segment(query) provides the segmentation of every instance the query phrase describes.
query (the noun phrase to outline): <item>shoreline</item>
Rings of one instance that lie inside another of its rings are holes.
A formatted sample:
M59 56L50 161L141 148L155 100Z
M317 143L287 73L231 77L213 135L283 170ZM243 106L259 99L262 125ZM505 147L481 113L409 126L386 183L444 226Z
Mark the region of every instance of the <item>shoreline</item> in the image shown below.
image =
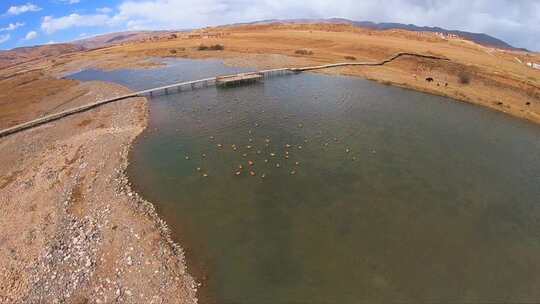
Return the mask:
M154 205L144 200L131 189L125 170L129 164L128 154L134 141L147 127L148 102L144 97L133 100L111 104L0 140L0 148L8 154L0 168L3 177L0 184L0 215L4 220L0 227L4 230L3 245L0 249L0 299L1 303L42 302L82 302L90 300L97 303L114 301L144 303L197 303L196 294L197 284L187 271L183 249L173 241L166 223L157 215ZM95 95L129 91L122 86L101 82L80 83L89 87L89 94Z

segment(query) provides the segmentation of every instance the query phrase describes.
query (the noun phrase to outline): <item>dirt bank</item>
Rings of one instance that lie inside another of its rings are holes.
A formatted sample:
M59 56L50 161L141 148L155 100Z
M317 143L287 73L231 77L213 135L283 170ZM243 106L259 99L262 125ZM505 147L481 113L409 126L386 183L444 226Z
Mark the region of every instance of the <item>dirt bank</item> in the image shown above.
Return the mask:
M165 224L157 217L152 206L130 191L124 172L129 146L146 125L147 107L145 98L138 98L119 102L1 139L0 186L0 303L195 303L195 281L186 271L182 251L170 242ZM72 85L84 94L71 100L70 105L80 104L116 94L126 93L127 89L116 85L99 82ZM49 110L57 106L49 104Z

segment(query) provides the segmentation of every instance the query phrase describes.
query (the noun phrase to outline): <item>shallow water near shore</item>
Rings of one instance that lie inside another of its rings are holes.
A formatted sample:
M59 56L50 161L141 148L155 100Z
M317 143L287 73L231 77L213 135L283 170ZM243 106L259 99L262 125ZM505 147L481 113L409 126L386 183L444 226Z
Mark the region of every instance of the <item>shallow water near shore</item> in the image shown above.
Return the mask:
M534 302L540 299L540 155L540 127L496 112L444 98L383 85L356 78L317 75L307 73L268 79L259 84L225 89L211 88L155 97L150 102L149 126L133 146L128 174L136 189L148 200L154 203L187 253L188 260L198 280L204 282L199 295L201 303L314 303L405 302ZM239 71L215 61L178 60L163 69L107 72L87 71L73 78L113 81L138 89Z

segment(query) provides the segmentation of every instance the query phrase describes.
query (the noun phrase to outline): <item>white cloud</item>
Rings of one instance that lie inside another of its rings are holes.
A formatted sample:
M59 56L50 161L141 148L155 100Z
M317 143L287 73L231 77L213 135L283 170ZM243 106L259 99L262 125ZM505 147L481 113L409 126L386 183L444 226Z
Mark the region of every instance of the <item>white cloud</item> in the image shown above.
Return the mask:
M36 38L37 38L38 34L36 31L31 31L27 33L25 37L25 40L32 40Z
M50 16L46 16L43 20L41 25L41 29L48 34L51 34L57 31L71 28L76 27L86 27L107 26L113 24L113 19L108 16L103 14L89 15L80 15L75 13L69 15L57 18Z
M15 23L11 23L6 27L0 28L0 32L7 31L12 31L16 29L25 25L26 24L21 22L17 22Z
M31 3L28 3L23 5L17 6L10 6L6 13L8 15L17 15L22 14L28 12L34 12L39 11L42 9L40 7Z
M61 2L69 4L76 4L80 2L80 0L60 0Z
M112 12L113 10L109 7L101 7L103 8L98 8L95 10L99 13L104 14L108 14Z
M11 37L10 34L6 34L4 35L0 35L0 44L7 42Z

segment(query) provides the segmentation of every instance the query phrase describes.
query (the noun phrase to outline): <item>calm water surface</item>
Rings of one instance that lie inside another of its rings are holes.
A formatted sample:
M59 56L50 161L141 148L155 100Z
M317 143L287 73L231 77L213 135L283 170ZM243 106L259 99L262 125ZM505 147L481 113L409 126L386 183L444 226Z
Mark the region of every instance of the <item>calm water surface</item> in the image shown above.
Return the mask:
M186 251L191 271L204 283L200 295L202 303L285 303L492 302L540 302L540 127L496 112L442 98L386 86L355 78L301 74L267 80L262 84L226 89L211 88L157 97L151 100L149 126L133 147L128 174L134 185L146 199L155 203ZM137 89L231 72L239 69L226 68L218 61L170 61L167 68L154 70L109 72L87 71L72 77L116 81Z

